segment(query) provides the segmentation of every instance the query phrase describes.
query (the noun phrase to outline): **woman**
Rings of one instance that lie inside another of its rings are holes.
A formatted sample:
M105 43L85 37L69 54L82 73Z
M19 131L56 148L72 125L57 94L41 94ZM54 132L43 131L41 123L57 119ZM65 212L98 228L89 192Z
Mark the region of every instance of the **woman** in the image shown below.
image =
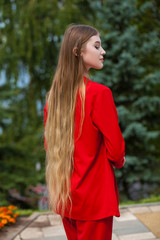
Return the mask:
M45 136L46 158L46 177L49 195L49 201L50 205L55 212L61 215L66 234L69 240L81 239L94 240L110 240L112 235L112 230L113 216L120 216L118 204L119 204L117 186L113 167L120 168L124 165L125 145L118 123L118 118L112 95L111 90L105 86L91 81L88 77L90 68L100 69L103 67L103 63L105 52L101 45L100 35L96 29L90 26L84 25L73 25L66 30L61 47L58 64L48 96L47 103L44 110L45 120Z

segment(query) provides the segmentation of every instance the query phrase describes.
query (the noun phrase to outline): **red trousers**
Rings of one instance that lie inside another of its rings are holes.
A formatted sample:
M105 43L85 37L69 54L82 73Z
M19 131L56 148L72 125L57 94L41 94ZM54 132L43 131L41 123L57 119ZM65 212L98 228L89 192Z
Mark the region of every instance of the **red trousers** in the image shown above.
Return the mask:
M113 218L112 216L104 219L89 221L83 221L71 219L65 217L62 219L64 228L67 236L68 240L111 240L112 238L112 232Z

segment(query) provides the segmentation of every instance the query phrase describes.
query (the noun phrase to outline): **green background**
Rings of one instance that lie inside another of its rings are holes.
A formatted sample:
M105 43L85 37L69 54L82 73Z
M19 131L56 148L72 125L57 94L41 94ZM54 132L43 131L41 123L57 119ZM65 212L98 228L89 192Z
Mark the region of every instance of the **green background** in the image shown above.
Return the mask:
M107 86L112 90L118 113L120 126L126 143L126 163L123 169L116 170L117 180L120 192L120 200L129 199L135 200L148 197L152 194L160 194L160 92L160 0L125 0L121 1L115 0L102 1L76 0L0 0L0 128L0 205L7 204L10 199L9 190L16 189L20 196L32 198L34 194L29 191L30 185L45 184L45 153L43 143L43 130L44 126L43 113L45 102L45 96L50 87L57 62L60 44L66 27L71 23L92 25L99 30L102 41L102 45L106 52L103 71L91 71L91 79ZM20 207L38 207L35 203L29 204L22 201Z

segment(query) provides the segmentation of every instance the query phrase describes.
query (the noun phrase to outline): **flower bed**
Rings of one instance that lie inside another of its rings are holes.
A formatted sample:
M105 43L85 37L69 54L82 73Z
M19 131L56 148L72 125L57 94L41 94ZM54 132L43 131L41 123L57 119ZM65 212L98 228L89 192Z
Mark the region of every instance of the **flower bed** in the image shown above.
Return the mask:
M16 213L17 207L12 205L11 205L7 207L0 207L0 229L1 229L7 225L9 225L16 222L16 218L18 217L18 213Z

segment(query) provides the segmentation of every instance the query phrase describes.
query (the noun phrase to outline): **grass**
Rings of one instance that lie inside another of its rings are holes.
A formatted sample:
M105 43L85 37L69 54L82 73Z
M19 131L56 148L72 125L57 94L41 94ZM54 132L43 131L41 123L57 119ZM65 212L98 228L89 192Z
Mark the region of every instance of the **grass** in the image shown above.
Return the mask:
M138 201L124 200L120 201L120 206L129 205L138 204L147 203L160 202L160 195L156 196L154 195L152 195L148 198L142 199ZM42 210L34 209L36 210L30 209L18 209L17 212L20 216L29 216L35 212L43 213L44 212L49 212L46 210Z
M42 210L34 209L36 210L30 209L18 209L17 212L19 215L20 216L29 216L34 213L37 212L35 213L40 212L38 213L48 212L48 210Z
M160 195L157 196L153 195L152 195L148 198L142 199L138 201L127 200L123 201L123 199L120 203L120 206L127 205L137 204L148 203L160 202Z

